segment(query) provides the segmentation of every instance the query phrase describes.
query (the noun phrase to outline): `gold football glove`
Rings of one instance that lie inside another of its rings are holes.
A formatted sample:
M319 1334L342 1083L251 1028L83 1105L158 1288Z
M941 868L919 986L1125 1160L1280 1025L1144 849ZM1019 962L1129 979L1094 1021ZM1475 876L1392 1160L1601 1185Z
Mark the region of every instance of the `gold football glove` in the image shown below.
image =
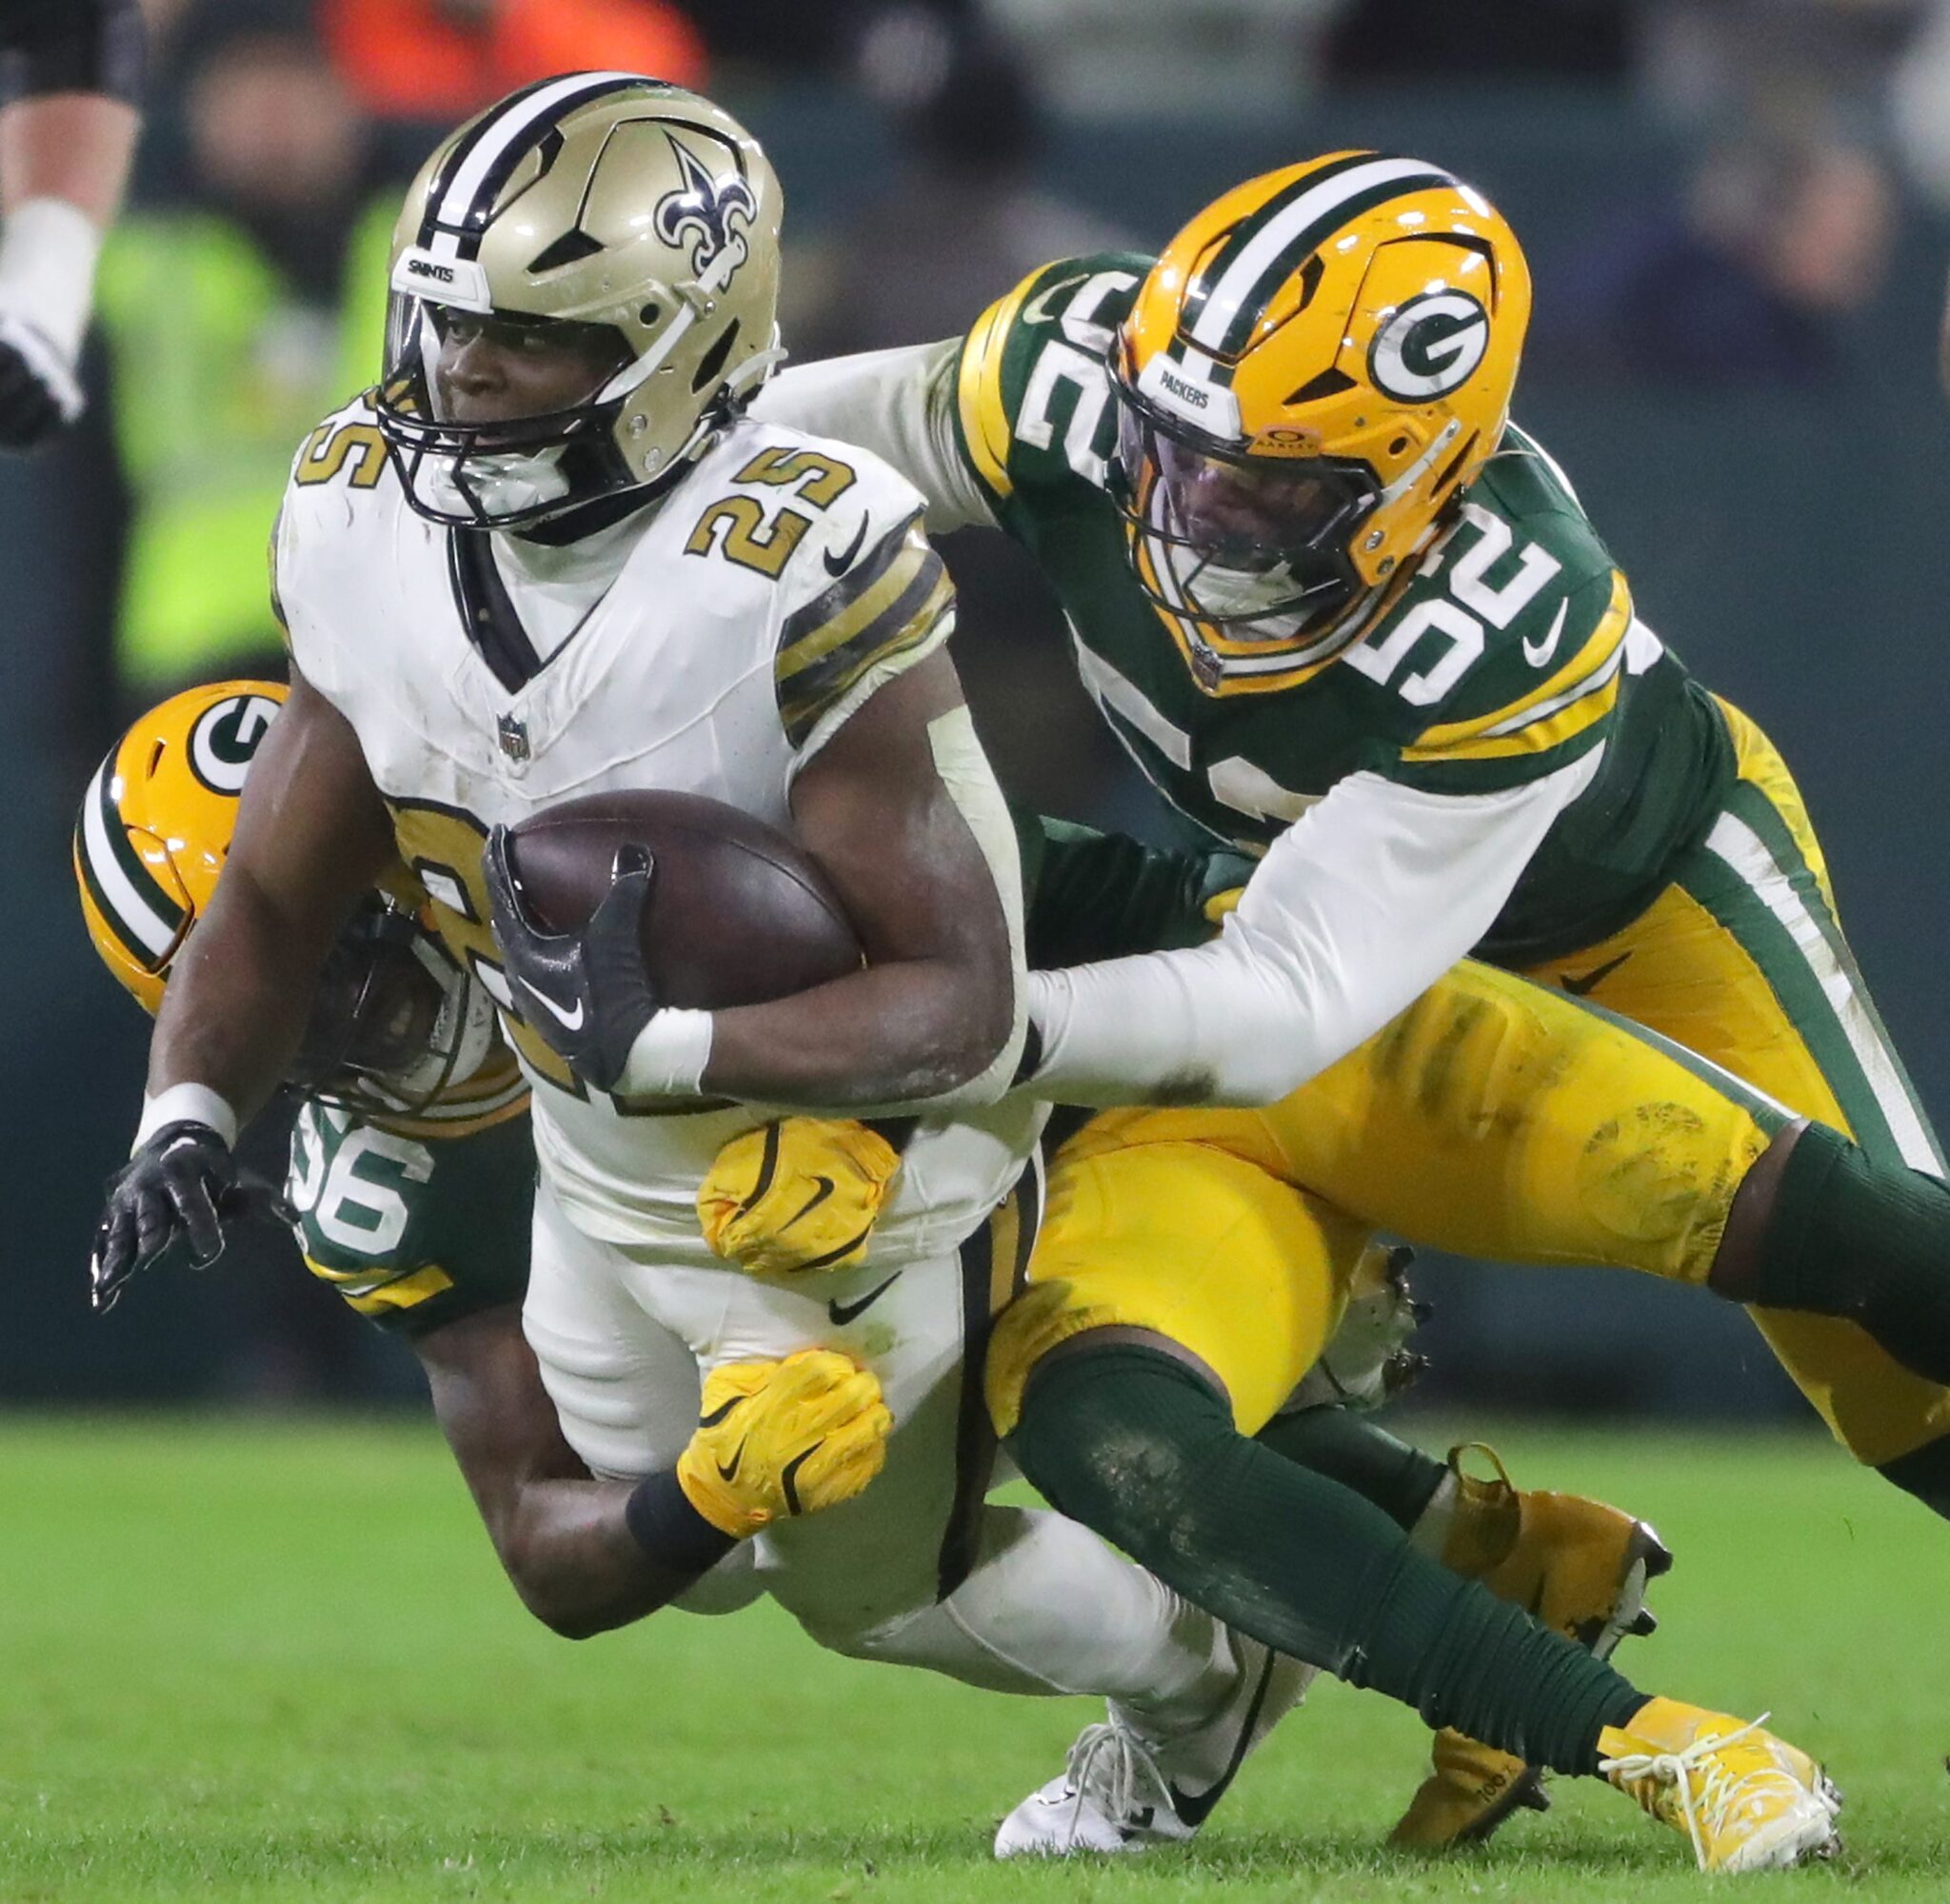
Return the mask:
M777 1518L813 1513L854 1497L880 1473L892 1422L876 1377L839 1352L815 1348L778 1360L727 1363L712 1371L703 1388L699 1427L676 1464L676 1478L688 1502L711 1524L736 1539L750 1537Z
M785 1278L849 1266L863 1255L900 1158L880 1135L858 1121L787 1117L734 1139L720 1151L698 1192L697 1206L705 1239L715 1253L756 1276Z

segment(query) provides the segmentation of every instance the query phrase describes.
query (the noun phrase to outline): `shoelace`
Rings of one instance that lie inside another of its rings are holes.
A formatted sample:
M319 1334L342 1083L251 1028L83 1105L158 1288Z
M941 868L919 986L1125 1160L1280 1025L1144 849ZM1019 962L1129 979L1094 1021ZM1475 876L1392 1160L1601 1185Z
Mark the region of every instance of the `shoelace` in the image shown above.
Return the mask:
M1173 1809L1168 1783L1148 1750L1125 1728L1108 1722L1086 1726L1074 1742L1065 1766L1065 1786L1071 1802L1065 1849L1073 1848L1085 1802L1096 1792L1107 1814L1121 1825L1137 1811L1141 1784L1150 1786L1165 1810Z
M1678 1753L1636 1754L1601 1761L1599 1771L1629 1784L1642 1778L1674 1786L1700 1870L1708 1870L1708 1854L1700 1824L1703 1813L1707 1834L1719 1835L1750 1786L1791 1775L1777 1766L1758 1767L1735 1779L1717 1759L1717 1755L1759 1729L1771 1715L1764 1713L1732 1732L1697 1740ZM1701 1792L1694 1793L1695 1772L1700 1772Z

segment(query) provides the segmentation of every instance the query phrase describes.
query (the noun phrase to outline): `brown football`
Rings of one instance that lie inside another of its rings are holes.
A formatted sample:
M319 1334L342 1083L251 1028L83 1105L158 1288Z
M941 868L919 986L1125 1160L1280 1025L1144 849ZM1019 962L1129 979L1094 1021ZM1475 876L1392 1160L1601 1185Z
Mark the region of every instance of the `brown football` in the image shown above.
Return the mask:
M714 798L676 792L639 790L592 795L545 810L512 829L509 861L518 885L539 923L555 932L584 924L608 889L618 848L632 843L649 852L654 867L640 936L647 967L659 1001L679 1007L714 1009L783 998L857 970L865 957L839 898L810 858L786 835Z

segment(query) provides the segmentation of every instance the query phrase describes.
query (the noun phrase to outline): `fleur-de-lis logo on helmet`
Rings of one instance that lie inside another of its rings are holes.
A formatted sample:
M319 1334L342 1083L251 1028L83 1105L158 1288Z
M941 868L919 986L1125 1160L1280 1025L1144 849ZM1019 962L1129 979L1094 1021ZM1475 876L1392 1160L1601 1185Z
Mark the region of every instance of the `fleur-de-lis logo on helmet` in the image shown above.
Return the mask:
M667 131L684 184L660 198L652 215L655 234L672 247L682 246L686 232L694 234L689 260L692 274L709 290L721 289L750 255L746 231L757 217L757 202L745 178L734 175L721 184L685 143Z

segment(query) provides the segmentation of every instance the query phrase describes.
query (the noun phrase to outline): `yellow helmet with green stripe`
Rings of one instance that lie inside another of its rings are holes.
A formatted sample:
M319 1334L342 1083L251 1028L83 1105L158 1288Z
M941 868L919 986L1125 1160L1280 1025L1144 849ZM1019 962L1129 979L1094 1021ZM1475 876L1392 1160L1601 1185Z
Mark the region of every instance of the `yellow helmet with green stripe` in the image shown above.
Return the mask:
M74 831L73 859L89 935L106 964L151 1014L159 1007L168 966L212 896L233 833L237 803L251 758L288 693L283 684L264 681L231 681L193 688L171 698L135 722L90 781Z
M243 680L199 686L171 697L135 722L90 780L73 835L73 860L85 921L97 953L118 980L152 1015L158 1009L171 965L213 897L235 830L240 798L255 753L288 695L281 683ZM381 1115L415 1111L481 1069L495 1044L491 1002L482 987L448 957L420 918L426 897L404 867L395 865L348 922L324 963L301 1047L288 1081L313 1094Z
M1141 582L1173 611L1221 625L1276 623L1269 634L1342 605L1357 591L1384 581L1431 539L1439 519L1493 451L1506 421L1531 300L1527 268L1510 227L1476 191L1438 167L1408 158L1348 150L1265 174L1226 193L1176 235L1145 279L1120 331L1113 361L1120 416L1118 476Z

